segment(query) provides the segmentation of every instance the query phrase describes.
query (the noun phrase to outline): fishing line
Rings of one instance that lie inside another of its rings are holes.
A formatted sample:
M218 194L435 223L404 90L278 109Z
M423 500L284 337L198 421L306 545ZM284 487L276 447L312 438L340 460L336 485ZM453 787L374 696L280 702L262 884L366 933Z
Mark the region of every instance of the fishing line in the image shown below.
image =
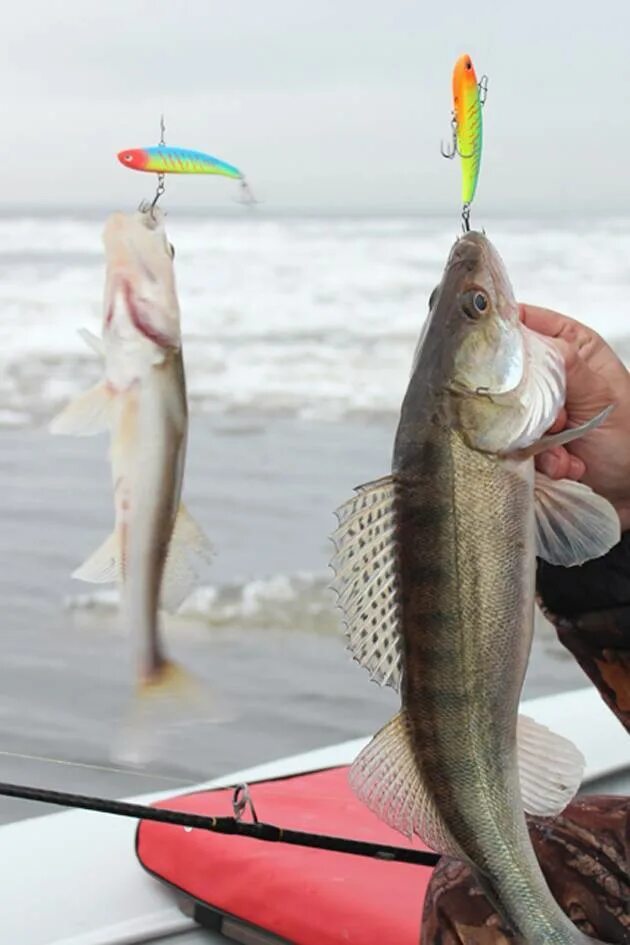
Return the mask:
M432 867L439 861L439 854L328 835L323 835L288 829L262 822L244 822L237 817L213 817L116 800L0 782L0 795L60 806L88 810L146 821L152 821L222 834L242 836L263 841L280 843L368 857L391 862L399 862ZM235 810L239 811L239 800L245 786L239 785L235 794Z
M44 756L0 750L0 756L72 767L125 775L132 777L140 777L168 782L183 786L194 783L181 778L149 772L143 772L130 769L93 763L79 762Z

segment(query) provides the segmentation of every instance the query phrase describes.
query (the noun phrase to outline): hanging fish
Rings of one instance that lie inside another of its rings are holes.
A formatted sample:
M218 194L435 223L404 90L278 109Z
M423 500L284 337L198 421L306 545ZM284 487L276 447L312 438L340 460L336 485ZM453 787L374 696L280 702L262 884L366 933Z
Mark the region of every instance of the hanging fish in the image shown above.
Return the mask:
M188 413L178 304L173 263L174 251L167 238L161 211L151 208L131 214L116 213L108 219L105 229L106 272L102 340L88 334L88 343L103 356L104 380L72 402L51 423L52 433L82 436L109 430L115 517L115 528L107 540L74 572L73 577L92 583L116 582L120 589L122 614L137 649L138 701L122 748L129 760L143 760L155 741L159 713L175 707L179 698L183 708L206 701L198 682L169 658L163 641L159 609L174 612L197 583L198 567L210 554L207 539L181 502L188 428Z
M470 208L476 192L480 170L483 135L482 109L487 93L487 78L484 74L478 83L471 57L465 53L457 61L454 68L452 84L453 89L452 143L449 150L442 147L442 154L451 160L458 154L462 160L462 215L465 231L469 230L469 220Z
M123 150L116 155L121 164L135 170L162 174L166 173L185 174L211 174L223 176L233 179L244 180L244 174L237 168L230 164L203 152L189 149L159 145L153 147Z

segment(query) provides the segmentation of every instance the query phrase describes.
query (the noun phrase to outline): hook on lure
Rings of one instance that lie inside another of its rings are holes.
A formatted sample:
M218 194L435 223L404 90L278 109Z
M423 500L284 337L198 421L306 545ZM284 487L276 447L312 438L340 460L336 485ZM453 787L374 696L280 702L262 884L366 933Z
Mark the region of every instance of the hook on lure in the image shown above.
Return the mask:
M117 156L121 164L133 170L153 173L157 174L157 188L152 202L143 204L143 209L153 212L156 208L159 200L165 191L165 182L166 174L198 174L224 176L238 181L240 185L240 203L252 205L257 202L243 173L235 166L203 152L190 149L167 146L165 140L165 129L164 116L161 116L160 126L161 134L159 145L150 147L130 149L119 152Z
M452 80L453 106L451 125L451 144L446 146L441 142L441 152L444 157L451 160L458 156L462 159L462 225L464 232L470 231L470 213L477 186L481 161L482 143L482 109L487 97L488 87L488 78L484 74L478 82L470 56L466 54L458 59L454 67Z
M159 200L165 191L165 174L163 171L158 174L156 192L153 200L150 205L150 209L153 214ZM166 144L165 139L165 122L163 113L160 117L160 138L158 146L160 148L165 148Z

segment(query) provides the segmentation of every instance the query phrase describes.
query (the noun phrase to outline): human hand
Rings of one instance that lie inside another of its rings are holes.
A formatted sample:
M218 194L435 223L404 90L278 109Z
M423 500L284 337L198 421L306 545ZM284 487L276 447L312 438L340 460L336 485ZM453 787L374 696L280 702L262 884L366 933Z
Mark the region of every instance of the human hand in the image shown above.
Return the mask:
M579 322L553 311L535 306L520 305L521 318L530 329L554 339L565 358L567 392L566 403L550 432L555 432L583 424L612 404L614 408L599 427L564 447L558 447L541 453L535 461L538 469L553 479L569 478L583 481L611 502L619 514L622 531L630 528L630 373L610 347L599 335Z

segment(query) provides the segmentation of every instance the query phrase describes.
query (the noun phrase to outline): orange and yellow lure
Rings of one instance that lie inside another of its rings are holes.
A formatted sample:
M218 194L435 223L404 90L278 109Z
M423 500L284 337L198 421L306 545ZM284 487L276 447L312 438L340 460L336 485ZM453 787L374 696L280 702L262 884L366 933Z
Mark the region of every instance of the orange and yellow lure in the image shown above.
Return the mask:
M483 134L482 109L487 93L487 77L484 75L479 83L469 54L464 54L457 61L454 68L452 84L453 89L452 143L449 150L442 147L442 154L446 157L452 159L458 154L462 160L462 218L465 230L469 229L470 208L476 192L480 170Z

